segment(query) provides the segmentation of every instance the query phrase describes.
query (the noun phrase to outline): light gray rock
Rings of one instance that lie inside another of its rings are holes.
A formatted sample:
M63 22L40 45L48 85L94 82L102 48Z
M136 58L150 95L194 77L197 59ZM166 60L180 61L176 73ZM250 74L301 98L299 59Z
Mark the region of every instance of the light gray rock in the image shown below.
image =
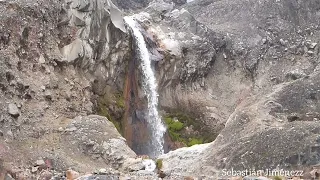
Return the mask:
M317 45L319 43L311 43L309 47L311 48L309 49L314 49Z
M131 158L135 158L136 154L130 149L126 143L126 141L119 133L112 123L106 118L101 116L95 115L90 115L88 116L79 116L73 119L67 127L65 131L69 128L73 128L72 134L66 133L63 139L68 142L72 142L74 145L73 149L74 153L78 153L83 155L82 153L86 154L86 156L93 156L101 159L110 166L116 169L122 168L126 159Z
M42 159L40 159L35 162L35 163L37 166L41 166L45 165L45 161Z
M6 135L10 137L10 138L14 138L12 137L14 136L12 130L8 130L6 133Z
M34 173L38 171L39 167L37 166L35 167L31 167L31 172Z
M16 117L18 117L20 114L20 112L16 104L14 103L10 103L8 106L8 112L11 116Z
M166 174L171 176L175 175L179 175L183 174L185 176L191 176L196 174L196 172L193 172L191 167L197 167L198 165L201 166L201 161L198 160L199 157L206 152L207 152L207 148L211 145L209 144L202 144L200 145L195 145L191 147L186 147L175 150L163 155L159 156L158 159L162 160L162 166L161 170ZM183 170L188 169L188 172Z
M311 56L314 54L314 51L309 50L308 52L307 50L307 54Z

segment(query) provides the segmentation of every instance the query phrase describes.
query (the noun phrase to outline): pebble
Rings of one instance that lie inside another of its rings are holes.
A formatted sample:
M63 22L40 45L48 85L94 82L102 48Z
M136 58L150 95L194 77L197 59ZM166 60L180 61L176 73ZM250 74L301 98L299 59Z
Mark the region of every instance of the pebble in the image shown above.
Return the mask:
M44 94L45 98L48 100L52 100L52 95L51 91L46 91Z
M314 53L314 52L310 50L306 52L310 55L313 55Z
M17 104L11 103L8 105L8 113L14 117L18 117L20 114L18 107L15 105Z
M78 178L79 176L80 178L80 174L77 172L72 170L68 170L67 169L66 174L68 180L73 180Z
M63 132L65 130L61 127L59 127L58 130L59 132Z
M9 174L7 174L5 178L5 180L16 180ZM1 3L1 0L0 1Z
M44 64L45 63L45 59L43 55L40 55L39 59L38 60L38 61L40 64Z
M50 171L45 170L41 172L40 177L41 180L47 180L51 179L53 175Z
M13 132L10 130L8 130L6 134L8 135L6 136L13 137Z
M99 174L107 174L108 173L106 169L102 168L103 169L99 169L98 173L99 171Z
M287 45L286 44L286 42L282 39L280 39L280 44L283 46Z
M45 165L45 161L42 159L40 159L36 161L36 165L38 166L42 166Z
M31 170L32 173L34 173L38 171L39 167L37 165L36 167L32 167Z
M314 49L317 45L317 43L311 43L309 47L311 48L309 49Z
M267 41L268 40L264 38L263 40L262 38L262 42L264 45Z
M77 128L73 125L71 125L64 130L67 132L72 132L77 130Z

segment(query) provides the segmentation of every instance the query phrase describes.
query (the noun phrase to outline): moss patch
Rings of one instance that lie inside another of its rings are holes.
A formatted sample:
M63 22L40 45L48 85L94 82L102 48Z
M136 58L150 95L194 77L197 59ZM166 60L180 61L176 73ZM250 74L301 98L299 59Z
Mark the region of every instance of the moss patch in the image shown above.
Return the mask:
M180 131L184 126L184 124L179 121L179 120L168 117L167 118L166 116L165 121L169 129L173 131Z
M112 95L106 93L104 96L99 97L98 102L98 108L97 113L102 116L106 117L108 120L112 122L120 134L123 134L122 129L122 122L121 124L122 118L120 117L115 115L117 114L121 114L123 113L115 112L113 111L124 111L125 106L124 99L121 93L119 93ZM111 111L110 108L111 106L115 106L117 107L116 109L118 110Z
M203 144L204 142L202 138L189 138L187 145L190 146L192 146L198 144Z
M124 95L119 93L115 95L116 97L116 103L117 107L121 108L125 108L125 100L123 96Z
M212 141L216 138L216 134L213 132L209 132L211 131L204 128L207 128L193 117L187 114L188 113L174 112L176 113L171 113L164 116L164 120L168 128L168 132L170 137L172 141L181 142L185 144L187 146L192 146L196 144L200 144L207 143ZM188 126L188 128L192 127L191 133L186 131Z
M157 169L161 169L163 166L163 160L161 159L157 159L156 161L156 165Z

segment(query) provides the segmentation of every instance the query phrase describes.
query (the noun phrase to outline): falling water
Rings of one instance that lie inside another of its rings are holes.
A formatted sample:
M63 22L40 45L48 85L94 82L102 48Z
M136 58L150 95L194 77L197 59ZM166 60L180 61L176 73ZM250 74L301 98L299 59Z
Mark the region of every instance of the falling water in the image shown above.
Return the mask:
M153 157L156 157L164 153L164 149L163 147L164 141L163 136L166 130L165 126L162 122L157 108L158 104L158 100L157 85L155 76L151 66L151 62L148 49L147 48L146 43L142 34L139 28L139 24L131 17L124 17L125 22L130 28L133 36L135 40L136 49L138 53L139 57L141 61L141 65L144 77L143 82L143 87L144 91L147 96L148 104L148 114L147 119L148 125L152 133L151 140L151 147L152 151L149 155Z

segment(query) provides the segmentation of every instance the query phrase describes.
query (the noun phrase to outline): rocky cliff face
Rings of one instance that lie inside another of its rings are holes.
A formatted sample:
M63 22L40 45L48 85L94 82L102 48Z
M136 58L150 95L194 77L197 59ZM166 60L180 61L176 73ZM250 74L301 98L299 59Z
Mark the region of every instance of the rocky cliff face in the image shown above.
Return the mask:
M319 53L318 47L319 39L319 1L294 2L290 1L215 1L196 1L182 7L189 13L197 20L196 22L224 37L223 42L219 49L215 48L214 63L210 66L206 65L209 73L204 76L204 81L200 75L193 79L193 84L199 83L198 88L189 91L183 90L165 91L165 95L170 94L176 104L182 104L184 96L188 105L184 106L184 110L188 109L193 112L199 110L204 114L202 121L206 120L205 114L211 111L211 119L207 120L208 124L213 125L217 124L213 119L227 120L220 134L212 144L202 150L198 158L187 158L183 164L198 164L193 166L175 166L174 157L178 155L174 153L164 161L164 169L169 174L182 173L188 175L200 173L215 177L223 168L230 169L261 169L281 167L290 169L311 167L319 164L318 141L317 143L318 133L317 84ZM197 59L193 58L194 63L205 63L206 58ZM203 110L192 107L196 104L209 109ZM188 56L184 56L185 67L188 67ZM180 153L186 155L194 151ZM194 69L202 67L196 64ZM180 85L183 82L180 75ZM182 71L185 68L176 68ZM201 89L201 80L204 85ZM202 101L205 97L209 100Z
M134 59L130 36L126 31L117 6L129 13L135 11L151 55L157 76L161 114L168 125L167 145L169 149L206 142L210 143L177 150L161 156L161 176L173 179L188 176L216 179L222 169L258 169L275 168L302 169L306 171L320 163L319 144L319 80L320 0L295 1L253 0L196 0L191 2L181 1L112 1L81 0L65 1L43 1L5 0L0 2L0 88L0 159L4 160L1 173L8 172L17 179L22 178L32 179L45 174L43 169L54 169L54 174L71 168L83 173L99 168L111 168L111 170L101 170L100 175L116 177L130 177L129 171L134 171L136 178L142 177L155 178L155 174L145 174L143 162L126 144L138 151L143 143L145 123L143 114L146 106L145 97L141 89L141 71L138 60ZM121 130L127 142L115 129ZM106 118L90 114L100 114Z

